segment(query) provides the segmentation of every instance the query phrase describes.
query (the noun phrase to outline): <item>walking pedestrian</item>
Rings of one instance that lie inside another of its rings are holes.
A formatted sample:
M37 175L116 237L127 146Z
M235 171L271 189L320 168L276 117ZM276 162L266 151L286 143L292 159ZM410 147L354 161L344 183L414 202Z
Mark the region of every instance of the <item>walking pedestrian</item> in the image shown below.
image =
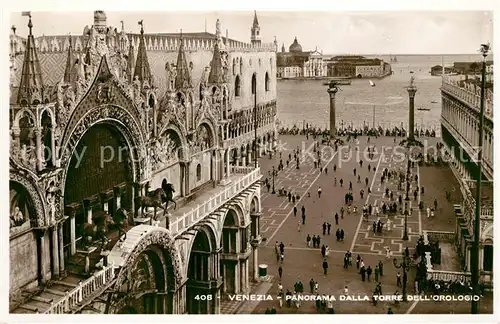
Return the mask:
M302 217L302 224L305 225L305 222L306 216L303 212Z
M319 235L317 235L317 240L316 238L317 243L316 247L319 248L321 243L320 244L321 240L321 239Z
M401 274L399 271L396 276L397 276L397 287L400 287L402 285L401 278Z
M344 241L344 231L342 228L340 231L340 240L343 241Z
M360 265L361 259L360 255L358 253L356 261L356 266L358 270L360 269Z
M371 281L370 278L370 277L372 273L372 269L369 265L366 271L367 277L367 281Z
M380 275L382 278L383 274L383 265L382 261L379 261L379 265Z
M327 234L330 235L331 229L331 224L329 223L327 223Z
M312 294L314 293L315 283L315 282L313 278L312 277L309 283L310 289L310 293Z
M340 182L341 187L343 187L343 180L341 177Z
M300 221L298 223L298 232L301 232L301 225L302 225ZM303 218L304 220L304 217Z
M341 211L340 209L341 215L342 220L344 217L344 207L341 207Z
M366 278L366 269L363 267L361 267L360 272L362 281L364 282Z
M317 242L316 234L315 236L314 234L312 238L313 248L316 248Z
M328 173L328 167L325 167L325 175L329 174Z
M378 265L376 265L374 271L374 277L376 282L378 282L379 278L379 271L380 273Z
M352 183L350 180L349 185L349 190L352 191Z
M291 202L291 192L288 192L288 201Z
M323 234L324 236L326 233L327 225L325 221L322 226Z
M283 270L281 264L278 269L278 271L280 279L282 278L282 276Z
M353 169L354 176L356 176L356 168Z
M326 258L323 262L322 267L323 265L324 272L325 277L327 275L328 265L328 261L327 263Z
M310 234L308 234L306 239L307 245L307 247L310 247L311 243L311 239Z
M320 186L318 189L318 198L322 198L321 197L322 190Z
M326 248L324 244L323 244L321 248L321 254L323 258L325 258L326 252Z
M337 212L335 215L335 219L336 225L339 225L339 221L338 223L339 217Z

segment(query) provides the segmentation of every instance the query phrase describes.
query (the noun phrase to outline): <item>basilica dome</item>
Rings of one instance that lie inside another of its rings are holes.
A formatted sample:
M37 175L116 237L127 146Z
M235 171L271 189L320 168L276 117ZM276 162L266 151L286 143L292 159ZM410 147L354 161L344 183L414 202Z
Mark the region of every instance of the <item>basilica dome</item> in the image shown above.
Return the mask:
M294 42L290 45L289 50L289 52L302 52L302 48L300 44L298 42L296 37L295 36Z

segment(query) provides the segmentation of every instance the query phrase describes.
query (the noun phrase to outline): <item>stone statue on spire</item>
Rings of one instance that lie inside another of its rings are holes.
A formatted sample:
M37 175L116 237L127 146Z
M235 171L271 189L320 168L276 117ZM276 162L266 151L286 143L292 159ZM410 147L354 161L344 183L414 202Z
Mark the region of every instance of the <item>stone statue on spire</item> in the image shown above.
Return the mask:
M221 20L217 19L216 24L216 35L218 42L221 38L221 28L220 21Z

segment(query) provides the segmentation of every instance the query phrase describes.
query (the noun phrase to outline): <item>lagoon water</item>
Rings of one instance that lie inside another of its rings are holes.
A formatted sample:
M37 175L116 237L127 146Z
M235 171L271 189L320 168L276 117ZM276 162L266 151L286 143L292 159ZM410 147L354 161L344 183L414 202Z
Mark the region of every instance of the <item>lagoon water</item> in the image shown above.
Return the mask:
M370 79L375 83L375 87L371 87L368 79L352 79L351 85L338 86L341 90L336 94L336 107L337 127L349 125L356 127L362 127L365 123L371 126L373 122L373 111L375 107L375 125L385 127L403 126L407 129L408 119L408 92L404 87L408 86L411 75L415 77L414 83L418 89L415 98L415 122L418 129L422 124L426 128L435 130L440 135L441 96L440 92L441 76L431 76L429 72L432 66L441 65L442 56L407 55L398 57L398 63L391 63L394 74L382 79ZM303 123L308 123L322 128L329 127L329 96L327 92L327 87L322 80L278 80L277 89L277 100L278 118L283 125L288 126L296 125L302 127ZM478 55L453 55L444 57L445 66L452 66L453 62L474 61L480 61L482 56ZM377 56L388 62L389 56ZM421 107L431 109L428 111L417 111Z

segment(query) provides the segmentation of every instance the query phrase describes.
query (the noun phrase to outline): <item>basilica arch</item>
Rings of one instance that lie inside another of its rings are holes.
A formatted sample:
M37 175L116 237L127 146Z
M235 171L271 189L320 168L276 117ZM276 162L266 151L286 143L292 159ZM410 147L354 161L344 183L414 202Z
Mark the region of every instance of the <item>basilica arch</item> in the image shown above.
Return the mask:
M139 225L130 230L125 241L116 243L109 256L109 262L113 263L121 268L116 280L110 305L107 313L124 313L128 311L133 311L137 313L154 314L163 314L182 313L182 310L175 309L174 305L181 308L179 301L182 296L182 290L184 282L184 267L174 239L167 229L145 225Z
M218 294L218 287L221 285L214 279L218 277L218 256L216 255L217 247L216 236L212 228L208 225L203 225L198 227L189 251L189 259L187 267L187 278L188 278L186 290L186 309L189 314L199 314L216 313L216 301ZM199 296L209 296L210 294L211 298L204 298Z

